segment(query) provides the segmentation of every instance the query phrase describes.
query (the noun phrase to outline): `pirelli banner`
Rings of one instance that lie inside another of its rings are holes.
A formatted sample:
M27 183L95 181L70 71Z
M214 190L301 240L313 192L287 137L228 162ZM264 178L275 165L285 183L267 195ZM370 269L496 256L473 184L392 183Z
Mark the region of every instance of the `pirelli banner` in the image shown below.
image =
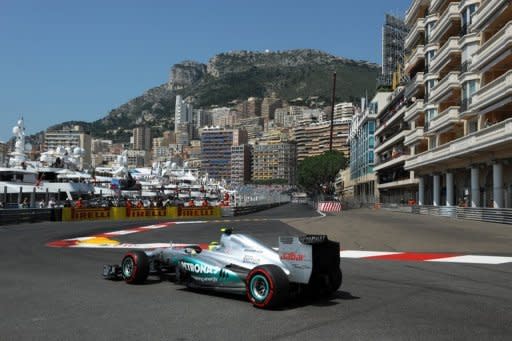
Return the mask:
M74 208L64 207L62 210L62 221L72 221L95 220L100 220L111 219L111 208Z
M221 208L217 207L177 207L155 208L137 208L114 207L110 208L62 208L62 221L104 220L135 220L148 219L157 220L183 218L196 218L205 217L218 218L222 216Z
M181 218L187 218L208 217L217 217L217 218L222 216L222 211L220 207L214 207L208 206L210 207L177 207L177 216Z

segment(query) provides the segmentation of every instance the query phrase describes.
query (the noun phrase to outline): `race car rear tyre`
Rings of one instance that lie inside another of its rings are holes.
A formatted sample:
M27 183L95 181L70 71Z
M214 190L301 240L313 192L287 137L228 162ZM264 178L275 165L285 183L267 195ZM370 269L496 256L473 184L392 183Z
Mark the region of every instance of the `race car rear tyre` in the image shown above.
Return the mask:
M267 309L277 308L286 302L289 294L289 282L288 278L284 272L279 266L269 264L255 267L251 270L246 278L246 293L249 300L255 307Z
M121 272L122 276L126 283L131 284L139 284L144 282L148 276L149 270L149 261L148 257L145 252L141 251L133 251L126 254L123 259L121 265Z
M342 283L342 273L340 269L341 268L337 268L328 273L328 282L329 280L327 291L328 289L328 294L330 295L334 293L338 290Z

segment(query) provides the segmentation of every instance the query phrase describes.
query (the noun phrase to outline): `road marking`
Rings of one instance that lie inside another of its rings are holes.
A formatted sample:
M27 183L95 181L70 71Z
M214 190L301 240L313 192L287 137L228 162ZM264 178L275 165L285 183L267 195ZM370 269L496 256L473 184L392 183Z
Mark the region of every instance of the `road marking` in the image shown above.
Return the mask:
M462 255L458 256L436 259L427 260L430 262L444 262L461 263L484 264L493 264L495 265L508 263L512 262L512 257L491 256L471 255Z
M400 254L400 252L387 252L371 251L349 250L342 250L344 251L340 251L340 257L343 258L365 258L379 256L391 255L396 254Z
M342 250L340 253L340 258L353 259L378 260L397 261L421 261L472 264L480 264L497 265L501 264L512 263L512 257L477 255L463 255L455 253L429 253L386 251L343 250ZM175 225L184 224L192 224L205 223L208 221L180 221L176 222L168 222L103 233L95 235L59 240L45 244L50 247L63 248L103 248L126 249L150 249L170 247L171 243L122 243L109 237L126 235L164 228L168 228ZM172 243L173 247L183 247L187 245L199 245L203 248L208 248L208 243L202 243L198 244Z

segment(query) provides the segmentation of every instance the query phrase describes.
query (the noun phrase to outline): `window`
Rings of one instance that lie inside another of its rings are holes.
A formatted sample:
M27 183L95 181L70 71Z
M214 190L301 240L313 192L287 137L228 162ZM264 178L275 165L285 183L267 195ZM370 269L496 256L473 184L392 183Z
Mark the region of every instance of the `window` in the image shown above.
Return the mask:
M426 111L426 122L429 122L433 120L437 115L437 110L435 109L430 109Z
M373 134L375 131L375 122L371 121L373 122L368 122L369 132L371 134Z

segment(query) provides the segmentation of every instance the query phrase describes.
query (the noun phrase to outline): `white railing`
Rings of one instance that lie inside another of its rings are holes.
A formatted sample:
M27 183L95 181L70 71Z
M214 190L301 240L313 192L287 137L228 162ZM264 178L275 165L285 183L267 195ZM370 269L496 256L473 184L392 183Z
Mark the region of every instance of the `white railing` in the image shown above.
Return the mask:
M495 57L500 56L504 52L510 50L512 47L512 22L510 22L505 26L497 33L490 39L483 44L472 57L472 70L480 70L491 62Z
M405 23L408 27L412 25L412 20L415 19L418 10L420 9L421 5L423 5L427 3L427 1L425 0L413 0L413 1L410 6L406 12L405 17Z
M469 220L473 220L497 223L506 224L512 224L512 209L481 208L479 207L474 208L470 207L458 207L454 206L450 207L444 206L412 206L412 213L416 214L438 216Z
M385 130L389 127L396 121L405 113L406 107L404 104L397 112L393 114L391 118L379 125L374 134L376 136L383 132Z
M441 34L447 30L449 25L451 21L460 20L460 15L458 7L459 3L457 2L452 2L443 13L436 24L431 33L430 38L431 41L436 41L440 38Z
M391 182L380 184L379 184L376 186L380 189L393 188L408 186L416 184L420 183L418 182L420 181L416 178L412 178L414 179L409 179L399 180Z
M509 94L512 90L512 70L509 70L508 72L483 87L473 94L472 99L472 103L470 109L474 110L478 110L497 102L506 97L511 95Z
M501 144L507 142L512 142L512 118L486 128L449 142L438 147L411 157L405 163L405 169L411 170L415 168L439 162L445 160L463 155L468 155L473 152L491 149L497 144Z
M429 102L438 102L450 89L455 88L460 88L459 76L460 72L456 71L452 71L447 74L443 79L439 81L435 87L431 91L429 98Z
M438 51L434 59L430 63L429 68L429 72L436 73L440 71L439 69L443 66L443 62L453 53L461 53L461 49L459 43L459 37L451 37Z
M374 166L374 171L376 171L390 167L401 163L405 161L409 158L412 157L408 154L404 155L402 155L398 157L392 158L383 162L379 162L378 164Z
M424 79L424 75L421 71L415 75L415 77L407 84L404 95L406 97L411 97L412 94L418 89L423 86Z
M405 68L406 72L409 72L412 67L416 65L421 59L424 59L425 52L424 51L424 46L419 44L409 57L405 64Z
M423 99L418 99L413 105L408 108L407 109L404 116L404 121L409 122L415 119L418 114L424 111L424 103Z
M417 127L409 132L409 134L407 134L404 141L404 145L407 146L414 144L422 139L424 139L424 131L423 127Z
M472 23L470 26L470 30L475 32L482 29L499 9L510 4L503 0L489 0L482 3L477 11L474 13Z
M434 119L429 122L429 127L428 132L436 132L453 124L459 122L459 118L460 106L453 106L446 109L442 112L437 115Z
M405 39L404 46L406 49L411 47L410 45L416 41L417 37L420 33L425 31L425 23L424 18L419 18L416 22L413 28L408 34Z
M374 152L377 153L395 144L404 138L409 132L409 130L403 130L391 138L388 139L377 146L375 147Z

